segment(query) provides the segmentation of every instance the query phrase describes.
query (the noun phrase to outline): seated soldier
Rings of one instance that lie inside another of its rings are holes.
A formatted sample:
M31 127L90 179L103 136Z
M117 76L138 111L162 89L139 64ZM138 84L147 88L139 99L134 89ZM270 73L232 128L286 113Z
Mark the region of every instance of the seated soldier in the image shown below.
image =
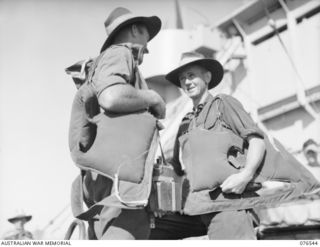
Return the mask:
M319 151L319 147L317 143L312 139L308 139L308 140L304 142L303 147L303 154L307 161L307 166L306 166L320 182L320 166Z
M319 158L318 159L319 148L316 142L312 139L308 139L308 140L304 142L303 147L303 151L304 155L307 160L309 166L312 167L320 167Z

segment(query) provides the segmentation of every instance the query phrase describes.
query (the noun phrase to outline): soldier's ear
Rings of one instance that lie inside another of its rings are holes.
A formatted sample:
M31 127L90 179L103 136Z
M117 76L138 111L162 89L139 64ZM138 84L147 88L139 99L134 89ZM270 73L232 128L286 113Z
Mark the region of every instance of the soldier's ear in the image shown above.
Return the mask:
M210 71L206 71L204 74L204 77L206 84L210 84L208 83L210 82L212 77L212 73Z
M135 36L139 33L139 31L138 26L136 24L132 24L131 27L131 31L134 37Z

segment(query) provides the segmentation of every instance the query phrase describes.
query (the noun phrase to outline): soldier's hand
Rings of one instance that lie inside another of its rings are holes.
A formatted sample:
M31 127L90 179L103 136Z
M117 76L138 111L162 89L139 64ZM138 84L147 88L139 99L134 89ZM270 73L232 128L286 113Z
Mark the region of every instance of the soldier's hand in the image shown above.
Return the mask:
M158 130L162 130L165 129L165 126L159 121L156 122Z
M144 56L144 54L150 53L149 52L146 46L146 45L137 44L133 44L132 47L132 52L134 59L138 65L142 64Z
M160 218L166 214L164 211L154 211L154 216Z
M244 171L241 171L241 172L229 176L221 185L222 192L226 193L230 193L241 194L243 193L247 185L250 181L252 178L252 176Z

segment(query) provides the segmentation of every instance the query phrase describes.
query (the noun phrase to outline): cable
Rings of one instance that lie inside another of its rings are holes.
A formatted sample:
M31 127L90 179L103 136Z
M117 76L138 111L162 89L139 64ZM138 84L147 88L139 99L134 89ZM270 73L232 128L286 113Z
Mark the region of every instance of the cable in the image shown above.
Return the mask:
M44 231L54 223L56 219L62 215L70 206L70 203L68 203L55 217L51 219L48 223L42 230L43 231Z
M63 219L62 219L60 223L56 228L51 231L51 233L55 233L56 231L61 230L61 226L63 226L64 225L66 221L70 219L70 215L65 216Z
M294 61L289 52L281 37L280 36L279 32L275 24L275 20L273 20L267 7L264 1L265 0L261 0L266 15L269 21L270 26L274 31L284 51L287 56L292 67L303 89L303 93L299 92L299 89L297 93L299 103L303 104L304 107L308 113L316 119L320 117L318 115L316 112L306 100L305 89L304 85L303 80ZM316 105L314 105L318 112L320 112L320 111Z

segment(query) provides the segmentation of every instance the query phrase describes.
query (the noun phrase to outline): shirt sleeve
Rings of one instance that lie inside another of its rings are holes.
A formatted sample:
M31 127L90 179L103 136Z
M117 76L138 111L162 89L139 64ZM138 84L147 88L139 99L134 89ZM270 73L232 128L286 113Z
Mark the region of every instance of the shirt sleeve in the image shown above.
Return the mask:
M109 48L105 53L99 62L92 80L96 95L99 97L103 90L113 85L118 84L122 84L129 83L133 74L133 61L132 54L129 48L122 46L116 46Z
M230 126L233 131L241 137L246 140L248 137L253 135L264 139L264 134L253 120L249 114L245 110L240 102L232 96L224 95L221 102L220 109L222 114L222 118L226 123L226 124Z

